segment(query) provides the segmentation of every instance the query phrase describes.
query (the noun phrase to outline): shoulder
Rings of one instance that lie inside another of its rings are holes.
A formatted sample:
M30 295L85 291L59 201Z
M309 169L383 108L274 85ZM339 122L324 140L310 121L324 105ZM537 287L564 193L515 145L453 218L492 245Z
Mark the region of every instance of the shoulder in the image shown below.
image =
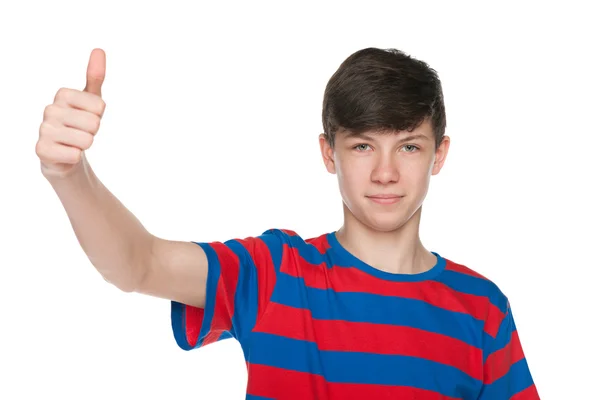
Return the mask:
M284 228L271 228L264 231L261 236L273 236L278 237L285 240L288 240L292 238L300 238L300 235L295 231L290 229Z
M326 254L330 247L328 239L328 233L323 233L316 236L307 235L306 237L301 236L297 231L283 228L275 228L265 231L261 237L264 240L270 241L278 246L281 252L279 254L282 265L292 265L296 267L305 264L318 265L323 264ZM296 271L295 274L303 273L303 271Z
M279 260L293 249L298 249L302 250L306 247L307 243L296 231L284 228L271 228L264 231L261 235L247 237L243 239L233 239L229 242L245 247L248 251L256 253L270 253L270 255Z
M249 254L254 257L270 255L276 259L281 259L282 256L287 255L301 256L310 258L314 258L315 253L322 255L328 247L326 234L311 238L305 239L299 235L296 231L285 228L270 228L258 235L234 237L223 242L219 241L205 243L195 242L201 244L205 249L223 252L231 251L241 256Z
M327 233L312 237L303 237L294 230L283 228L272 228L263 232L260 238L272 238L281 241L282 243L294 248L310 247L315 248L323 252L328 249L329 245L327 238Z
M483 274L475 267L466 265L446 258L446 267L444 273L440 276L439 280L455 291L466 296L474 302L479 304L484 303L489 307L495 309L495 312L504 315L508 312L509 304L508 297L498 284L489 277Z

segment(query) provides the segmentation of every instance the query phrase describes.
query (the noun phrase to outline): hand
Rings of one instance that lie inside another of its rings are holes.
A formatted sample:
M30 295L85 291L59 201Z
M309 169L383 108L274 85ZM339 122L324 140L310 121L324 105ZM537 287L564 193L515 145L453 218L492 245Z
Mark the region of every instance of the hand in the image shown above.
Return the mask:
M43 118L39 131L39 137L35 150L41 162L42 173L47 177L66 177L74 170L81 166L85 150L90 148L99 129L101 119L105 110L105 103L101 97L101 87L105 78L106 62L106 57L103 49L94 49L91 54L88 65L86 86L82 91L74 89L64 88L59 89L52 103L45 108Z

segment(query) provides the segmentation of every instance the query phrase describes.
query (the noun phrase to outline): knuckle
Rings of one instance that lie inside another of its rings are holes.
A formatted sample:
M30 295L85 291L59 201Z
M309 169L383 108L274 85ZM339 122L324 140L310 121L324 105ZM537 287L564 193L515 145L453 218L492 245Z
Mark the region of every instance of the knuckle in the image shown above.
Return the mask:
M93 117L93 131L94 133L98 132L99 128L100 128L101 118L95 115Z
M45 137L49 135L52 130L52 127L48 121L44 120L40 125L39 133L40 137Z
M54 112L55 106L54 104L50 104L45 107L43 115L44 119L48 119L48 118L52 117Z
M85 139L82 140L82 149L84 150L89 149L92 145L94 141L94 136L92 135L85 135Z
M43 141L38 140L37 144L36 142L35 151L36 155L41 159L45 158L46 156L46 147L43 142Z
M55 101L57 100L61 100L66 98L68 91L68 89L64 87L61 87L57 92L55 97Z

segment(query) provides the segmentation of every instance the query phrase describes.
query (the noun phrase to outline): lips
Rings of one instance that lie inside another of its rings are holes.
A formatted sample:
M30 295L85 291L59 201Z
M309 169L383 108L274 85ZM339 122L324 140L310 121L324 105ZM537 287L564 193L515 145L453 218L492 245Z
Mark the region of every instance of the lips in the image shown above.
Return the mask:
M379 195L367 196L367 198L368 198L374 202L380 204L393 204L399 201L403 196L396 195L390 194L377 194Z
M366 197L377 199L390 199L403 197L399 195L389 194L378 194L376 195L368 196Z

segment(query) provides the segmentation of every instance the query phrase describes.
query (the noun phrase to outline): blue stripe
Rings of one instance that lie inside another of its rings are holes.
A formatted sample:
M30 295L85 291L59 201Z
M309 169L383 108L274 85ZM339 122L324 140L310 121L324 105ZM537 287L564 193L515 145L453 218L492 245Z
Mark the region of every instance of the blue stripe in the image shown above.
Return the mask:
M289 242L290 238L291 237L284 232L280 230L276 229L271 229L264 232L259 238L265 243L268 248L270 252L273 265L276 273L279 273L282 259L283 257L283 242Z
M257 317L258 301L258 289L257 270L252 256L238 240L232 239L222 243L239 258L239 272L234 301L234 309L232 317L232 327L230 332L225 331L220 334L218 341L230 338L236 338L242 345L245 355L248 351L245 338L255 325ZM214 316L218 281L221 276L221 266L217 253L212 247L210 242L192 242L202 247L206 254L208 262L208 271L206 289L206 301L203 320L198 340L195 346L190 346L187 340L185 314L185 305L174 301L171 302L171 323L176 342L182 349L187 350L200 347L203 343L206 336L209 332ZM274 229L270 234L265 233L258 238L268 246L274 267L278 272L280 268L282 256L282 243L281 236L286 234Z
M327 268L337 267L346 268L353 268L356 266L349 260L341 258L335 251L335 250L332 246L323 253L322 253L313 245L307 244L304 239L298 236L288 236L290 244L306 262L317 265L321 264L325 261L330 260L336 260L333 264L330 262L326 262Z
M523 359L514 364L506 375L489 385L485 385L479 397L480 400L503 400L511 398L514 395L526 389L534 383L525 357Z
M385 355L354 352L319 351L315 343L263 333L253 332L252 339L254 344L252 354L252 363L302 372L318 374L324 377L327 382L384 385L400 385L435 391L447 396L463 398L474 398L467 393L476 393L482 383L454 367L420 358L396 355Z
M177 344L182 350L190 350L198 348L202 345L211 325L213 317L217 283L220 276L220 267L218 259L214 250L206 243L193 242L202 247L206 254L209 264L206 288L206 301L201 329L195 346L191 346L188 342L186 331L187 322L185 318L185 311L186 305L175 301L171 301L171 321L173 333ZM226 339L227 335L221 335L219 340Z
M247 351L245 337L253 328L256 322L258 305L258 283L256 266L252 257L243 245L238 240L231 240L224 243L236 254L239 260L239 272L234 301L234 310L232 318L232 335L241 343L245 354Z
M517 329L514 322L511 308L509 308L507 314L502 321L500 325L495 339L488 335L485 335L484 339L483 354L483 358L484 362L486 361L488 356L493 353L504 348L511 341L513 332Z
M298 236L293 236L289 235L282 231L278 229L271 229L264 232L270 234L279 236L285 244L286 242L289 246L297 250L300 256L309 263L316 264L321 264L325 260L324 255L320 253L318 249L313 245L306 243L302 237ZM279 273L279 267L275 270ZM279 261L281 258L279 256Z
M481 333L483 329L483 321L478 320L467 314L455 312L436 307L420 300L363 293L337 292L330 290L306 287L302 278L298 278L282 273L279 277L271 301L297 308L310 310L313 318L323 320L340 320L352 322L364 322L412 327L453 337L477 348L481 348Z
M327 268L339 267L340 268L355 268L378 278L390 281L420 281L428 279L437 275L445 269L446 265L446 260L437 253L433 252L437 259L436 266L425 273L417 274L392 274L375 269L349 253L341 246L335 237L334 232L327 234L328 243L332 246L322 254L316 247L305 242L304 239L298 236L286 236L290 246L297 250L298 254L307 262L312 264L319 265L325 262ZM340 252L335 252L337 247Z
M209 332L213 320L216 298L217 286L221 273L219 259L214 249L207 243L196 243L201 246L205 252L208 260L208 267L204 316L201 329L199 334L200 338L196 347L200 346Z
M459 292L480 296L488 298L490 302L500 309L501 313L505 313L507 309L507 301L505 296L493 282L454 271L446 270L436 278L434 280L442 283Z
M256 396L249 394L246 395L246 400L276 400L272 398L263 397L261 396Z
M190 346L187 340L184 316L185 305L175 301L171 301L171 321L172 329L176 342L181 349L188 351L195 347Z
M245 339L254 327L257 321L258 305L258 270L253 256L239 240L235 239L224 241L223 243L228 249L234 253L238 260L239 268L238 277L234 299L234 309L232 317L232 327L231 332L232 336L238 340L242 346L243 352L247 355L248 347ZM282 255L282 241L280 235L285 233L278 231L271 232L250 240L259 240L263 242L268 249L271 257L271 261L276 271L278 271L280 267ZM267 266L260 266L261 269ZM246 240L241 238L242 242Z

